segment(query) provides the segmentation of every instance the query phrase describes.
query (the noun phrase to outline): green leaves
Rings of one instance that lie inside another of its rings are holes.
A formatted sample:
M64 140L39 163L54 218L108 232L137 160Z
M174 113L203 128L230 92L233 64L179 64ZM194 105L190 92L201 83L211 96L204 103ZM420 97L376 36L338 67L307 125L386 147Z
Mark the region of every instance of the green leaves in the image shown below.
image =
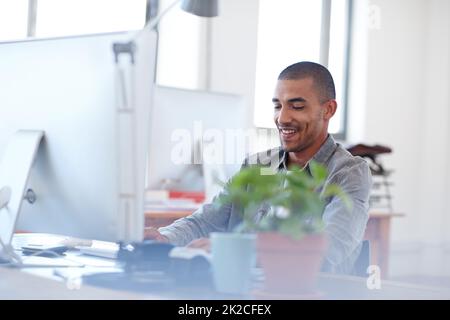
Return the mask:
M327 177L327 175L328 173L326 168L322 165L314 161L310 161L309 166L313 180L318 185L320 185L324 183Z
M259 231L276 231L290 236L294 238L298 238L305 234L317 232L321 232L323 228L322 216L327 197L337 196L350 208L351 204L347 196L338 185L329 184L325 186L328 173L326 167L311 160L309 164L311 175L298 167L293 167L290 171L270 174L263 170L263 167L255 166L244 168L233 177L227 185L225 191L219 199L220 204L227 204L232 203L242 209L243 215L243 222L234 230L238 232ZM270 213L265 215L262 220L255 222L255 215L264 203L273 209ZM276 209L282 209L283 215L276 214Z
M295 239L299 239L300 238L305 234L304 229L304 223L298 219L285 219L287 220L280 221L278 226L278 230L273 230L284 234L290 236Z

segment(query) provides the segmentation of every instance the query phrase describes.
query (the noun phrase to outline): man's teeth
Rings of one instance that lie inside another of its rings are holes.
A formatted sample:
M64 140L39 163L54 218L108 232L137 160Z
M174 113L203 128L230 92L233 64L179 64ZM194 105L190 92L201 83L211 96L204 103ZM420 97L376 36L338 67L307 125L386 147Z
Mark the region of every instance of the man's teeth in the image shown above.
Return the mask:
M288 129L281 129L281 132L284 134L292 134L296 132L296 130Z

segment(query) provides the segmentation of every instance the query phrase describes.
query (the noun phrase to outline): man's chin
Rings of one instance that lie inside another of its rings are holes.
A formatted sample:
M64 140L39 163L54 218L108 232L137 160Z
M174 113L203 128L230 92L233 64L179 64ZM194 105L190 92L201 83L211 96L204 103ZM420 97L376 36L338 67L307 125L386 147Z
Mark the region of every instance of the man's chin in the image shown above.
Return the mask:
M282 143L281 146L284 152L296 152L301 151L301 148L298 146L287 145Z

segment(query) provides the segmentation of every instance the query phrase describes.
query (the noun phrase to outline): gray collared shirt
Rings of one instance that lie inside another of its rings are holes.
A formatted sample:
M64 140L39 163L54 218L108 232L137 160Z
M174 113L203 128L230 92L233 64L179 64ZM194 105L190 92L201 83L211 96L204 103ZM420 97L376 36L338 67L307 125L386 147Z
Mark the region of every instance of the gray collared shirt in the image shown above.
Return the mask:
M350 274L354 272L354 265L361 249L361 245L368 218L368 199L372 181L369 166L362 158L353 156L339 144L330 135L312 159L325 165L328 170L328 175L325 184L338 184L349 197L354 205L350 211L338 197L328 198L322 217L325 225L325 232L328 238L329 247L321 270L329 272ZM241 212L233 204L218 206L213 203L217 197L210 203L204 205L190 216L178 220L169 226L158 229L172 243L176 245L185 245L196 238L208 237L209 233L217 231L221 232L230 231L241 222ZM287 170L287 153L280 148L276 148L252 156L246 159L243 165L258 164L275 166L277 170Z

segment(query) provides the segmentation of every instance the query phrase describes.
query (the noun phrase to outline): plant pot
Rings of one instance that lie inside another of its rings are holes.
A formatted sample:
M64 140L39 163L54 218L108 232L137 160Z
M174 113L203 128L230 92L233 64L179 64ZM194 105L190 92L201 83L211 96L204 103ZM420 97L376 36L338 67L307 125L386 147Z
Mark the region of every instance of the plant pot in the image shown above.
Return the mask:
M316 281L327 246L326 240L325 236L320 234L308 235L298 240L292 238L275 232L258 233L257 244L257 251L258 259L264 271L265 281L265 291L270 293L301 294L315 292Z

